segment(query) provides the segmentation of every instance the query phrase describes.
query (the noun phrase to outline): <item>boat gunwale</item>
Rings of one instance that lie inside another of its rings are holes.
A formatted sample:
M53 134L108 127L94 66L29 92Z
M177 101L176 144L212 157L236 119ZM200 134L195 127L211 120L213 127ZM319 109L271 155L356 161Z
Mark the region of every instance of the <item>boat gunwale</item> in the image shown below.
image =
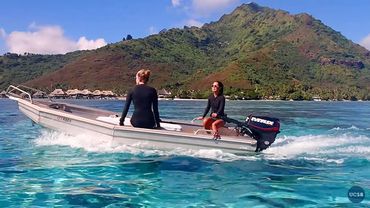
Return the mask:
M153 129L137 128L130 126L121 126L94 119L84 117L75 115L72 113L64 111L59 109L47 108L47 107L46 102L37 102L36 100L32 103L24 99L20 98L13 99L27 106L34 109L39 112L39 116L41 116L41 112L63 117L75 120L81 122L93 125L97 125L112 130L112 135L107 135L115 137L115 131L117 131L143 133L180 137L205 141L210 141L214 139L208 135L203 135L199 134L195 135L191 133L185 132L174 131L159 129ZM240 136L236 138L229 136L223 136L219 142L226 142L231 144L244 145L255 145L256 141L251 138L244 136ZM95 112L110 113L117 114L114 112L108 111L100 109L92 108L84 106L80 106L67 103L48 101L47 103L54 104L64 104L79 109L90 110ZM183 123L181 124L188 125L187 123ZM201 127L201 125L194 125Z

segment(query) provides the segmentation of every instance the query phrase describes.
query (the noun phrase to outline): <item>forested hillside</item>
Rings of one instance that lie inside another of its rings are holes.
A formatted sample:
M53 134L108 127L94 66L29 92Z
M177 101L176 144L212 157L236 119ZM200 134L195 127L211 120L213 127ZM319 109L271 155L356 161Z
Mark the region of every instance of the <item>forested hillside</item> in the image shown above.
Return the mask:
M20 56L9 54L0 58L0 84L3 89L10 83L23 83L50 91L55 87L70 88L111 89L121 94L134 85L134 74L141 68L152 69L151 85L160 88L165 88L182 97L203 97L209 93L211 82L215 80L223 81L226 87L226 93L236 98L255 99L267 98L274 99L310 99L314 96L319 96L323 99L370 99L370 52L347 39L342 35L308 14L292 15L284 11L262 7L254 3L240 5L231 13L223 16L216 22L209 23L200 28L188 27L177 29L162 30L159 34L140 39L135 39L118 42L93 51L77 52L65 55L51 56L34 55Z

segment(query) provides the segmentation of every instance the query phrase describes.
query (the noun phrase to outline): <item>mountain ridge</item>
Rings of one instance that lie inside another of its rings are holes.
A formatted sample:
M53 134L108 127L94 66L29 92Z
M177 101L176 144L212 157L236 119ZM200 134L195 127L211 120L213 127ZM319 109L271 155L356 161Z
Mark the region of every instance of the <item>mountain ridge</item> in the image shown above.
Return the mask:
M308 14L304 13L292 15L285 11L272 9L260 6L255 3L241 5L229 14L225 14L217 21L204 24L201 28L193 27L175 28L162 31L158 34L144 38L122 41L91 51L82 52L67 61L60 67L31 79L24 80L26 84L36 87L49 90L53 87L72 88L102 88L111 89L122 94L134 85L133 75L141 68L148 68L152 70L151 85L156 87L169 89L180 96L204 97L209 91L209 86L212 81L217 80L223 81L226 87L226 93L249 99L267 98L286 99L310 99L314 96L319 96L325 99L369 99L370 63L370 52L349 40L339 33ZM0 71L2 63L0 58Z

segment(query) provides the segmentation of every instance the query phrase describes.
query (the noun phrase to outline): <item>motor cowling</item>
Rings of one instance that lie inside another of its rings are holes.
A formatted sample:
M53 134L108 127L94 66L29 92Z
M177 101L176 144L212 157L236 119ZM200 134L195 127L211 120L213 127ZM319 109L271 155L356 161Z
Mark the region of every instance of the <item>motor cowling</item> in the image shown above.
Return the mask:
M274 142L276 137L279 132L280 134L280 123L279 119L270 117L262 116L255 116L251 115L247 117L243 126L247 127L251 134L247 134L249 135L253 138L257 140L257 144L256 151L257 152L261 151L267 148Z
M247 135L256 140L257 140L256 151L257 152L261 151L267 148L274 142L277 135L280 131L280 123L279 119L270 117L249 115L244 122L233 119L226 116L221 118L226 122L236 124L236 127L240 135Z

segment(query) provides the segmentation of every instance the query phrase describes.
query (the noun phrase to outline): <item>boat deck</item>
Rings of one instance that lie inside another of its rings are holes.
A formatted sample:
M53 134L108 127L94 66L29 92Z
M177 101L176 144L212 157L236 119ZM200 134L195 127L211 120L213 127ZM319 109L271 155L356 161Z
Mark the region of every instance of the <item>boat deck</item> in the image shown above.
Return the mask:
M43 108L47 108L65 112L66 113L85 118L89 119L102 121L111 124L118 125L119 120L120 116L115 112L99 109L82 106L75 105L67 103L57 102L52 102L44 100L34 100L33 104ZM164 121L160 123L164 129L170 131L172 130L187 133L204 135L208 135L212 136L212 130L205 130L201 124L181 122L168 121ZM221 136L225 136L229 137L240 138L237 131L231 126L227 126L219 129ZM125 126L132 126L129 122L126 117Z
M12 99L17 101L19 108L24 114L35 122L47 128L67 133L72 135L81 134L91 134L99 137L110 138L113 142L120 143L127 145L148 144L153 145L154 148L158 148L171 149L175 148L204 149L220 149L227 152L244 154L246 150L255 151L258 145L256 140L249 136L239 134L240 127L230 126L226 126L220 129L221 140L213 138L213 132L209 130L205 130L200 123L192 123L173 121L161 121L161 129L155 129L136 128L131 126L130 118L126 118L124 122L124 127L119 125L120 116L117 112L65 103L58 100L54 101L42 99L34 99L30 92L11 85L7 90L7 95ZM27 89L33 89L28 87L22 86Z

